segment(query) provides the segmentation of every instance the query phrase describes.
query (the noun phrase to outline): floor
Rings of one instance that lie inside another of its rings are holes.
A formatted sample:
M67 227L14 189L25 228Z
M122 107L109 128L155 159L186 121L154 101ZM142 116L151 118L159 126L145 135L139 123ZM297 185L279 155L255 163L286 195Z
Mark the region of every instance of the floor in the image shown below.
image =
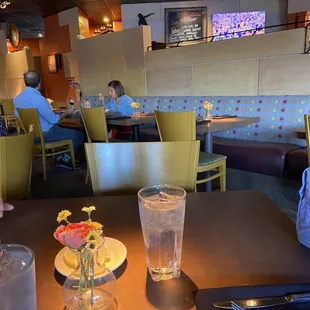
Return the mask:
M298 192L301 185L300 182L283 180L281 179L237 170L227 169L227 190L260 190L278 205L282 211L286 213L295 222L296 218L299 197ZM54 168L52 162L48 166L47 180L43 182L41 162L40 159L35 159L33 164L32 189L32 199L51 199L77 197L88 197L93 195L91 185L91 183L85 184L85 179L86 169L75 172L66 169ZM203 191L204 187L200 187L197 191Z

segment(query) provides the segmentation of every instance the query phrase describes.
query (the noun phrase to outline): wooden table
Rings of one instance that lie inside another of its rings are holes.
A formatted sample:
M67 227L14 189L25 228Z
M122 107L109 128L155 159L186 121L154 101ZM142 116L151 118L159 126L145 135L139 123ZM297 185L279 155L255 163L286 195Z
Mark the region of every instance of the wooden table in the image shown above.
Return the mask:
M305 129L301 129L293 131L293 136L298 139L302 139L305 140L306 138L306 136Z
M295 224L272 202L260 192L189 193L187 200L182 265L183 275L179 280L155 283L150 280L146 268L144 245L140 226L137 200L136 196L101 197L53 200L22 201L13 203L16 210L4 213L4 218L0 220L0 235L3 243L19 243L28 246L34 250L36 257L36 267L38 310L63 310L62 289L54 278L54 259L57 253L62 247L52 236L57 225L56 220L57 213L64 208L73 212L72 221L81 219L82 213L78 211L84 206L95 205L98 209L93 214L93 219L104 224L105 235L121 240L126 246L128 251L127 262L115 272L119 277L117 281L117 298L119 310L154 309L170 309L164 306L165 298L180 289L177 304L173 309L195 309L192 298L192 292L198 289L232 286L274 284L308 283L310 276L310 251L297 242ZM185 302L185 295L188 299L186 308L180 303Z
M204 144L205 152L213 153L213 133L235 128L243 127L252 124L260 122L260 117L237 117L235 118L217 119L213 119L210 123L199 125L197 125L196 129L196 133L199 134L204 134Z
M231 118L223 119L219 120L213 119L211 123L199 124L197 125L196 130L197 134L204 134L204 139L205 151L212 153L213 151L212 141L213 133L235 128L242 127L252 124L260 122L260 117L237 117L235 118ZM139 125L146 124L156 124L155 116L134 116L127 119L111 119L107 118L107 124L117 126L133 126L134 132L134 139L136 142L139 141ZM75 118L70 119L64 119L60 122L60 126L64 126L68 127L79 128L83 127L83 126L79 119Z

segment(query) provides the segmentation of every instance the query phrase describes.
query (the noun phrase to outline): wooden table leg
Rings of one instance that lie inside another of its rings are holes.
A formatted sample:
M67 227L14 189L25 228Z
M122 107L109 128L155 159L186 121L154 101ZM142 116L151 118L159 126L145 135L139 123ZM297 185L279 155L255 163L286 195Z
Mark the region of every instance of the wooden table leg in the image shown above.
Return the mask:
M204 133L204 151L209 153L213 153L213 139L212 133L208 132L210 133ZM210 181L205 183L205 191L207 192L211 192L212 190L212 181ZM211 176L211 172L206 172L206 176L207 178Z

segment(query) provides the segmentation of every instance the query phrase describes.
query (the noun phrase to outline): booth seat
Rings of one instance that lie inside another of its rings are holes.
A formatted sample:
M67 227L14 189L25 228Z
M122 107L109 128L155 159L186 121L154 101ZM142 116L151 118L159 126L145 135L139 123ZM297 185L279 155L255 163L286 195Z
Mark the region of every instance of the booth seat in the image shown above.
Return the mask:
M293 171L296 164L300 162L299 172L308 167L307 158L307 152L298 150L305 147L305 141L297 139L292 135L293 131L304 127L304 122L303 115L310 112L310 96L243 96L239 97L235 96L216 97L208 96L190 96L186 97L168 96L154 96L152 97L133 97L135 101L140 102L140 112L152 112L156 109L162 111L180 112L185 111L196 111L197 116L202 116L206 113L203 105L205 101L210 101L213 105L213 115L219 115L228 114L240 116L259 116L261 121L257 124L249 125L245 127L219 132L214 134L214 152L228 156L227 167L276 176L281 176L287 171ZM151 128L143 126L140 131L141 141L159 141L158 131L155 127ZM100 102L98 97L85 97L91 102L92 106L97 106ZM295 161L296 156L299 156L300 161ZM290 152L294 155L289 156Z

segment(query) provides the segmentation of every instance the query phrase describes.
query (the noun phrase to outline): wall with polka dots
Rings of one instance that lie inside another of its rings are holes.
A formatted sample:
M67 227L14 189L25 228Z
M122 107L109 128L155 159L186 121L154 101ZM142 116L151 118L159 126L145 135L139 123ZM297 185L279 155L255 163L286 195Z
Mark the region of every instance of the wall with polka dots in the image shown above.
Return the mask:
M304 146L304 141L296 139L293 135L293 131L304 127L304 114L310 113L310 96L264 96L256 97L252 96L234 97L196 97L193 96L189 97L135 97L134 99L140 103L140 112L152 112L156 109L163 111L179 112L196 110L197 117L206 114L203 105L206 100L214 104L212 115L220 115L227 114L241 116L260 116L260 123L218 133L215 134L222 137L260 141L264 141L288 143L296 143ZM99 102L98 97L87 97L86 99L90 100L93 106L97 106Z

